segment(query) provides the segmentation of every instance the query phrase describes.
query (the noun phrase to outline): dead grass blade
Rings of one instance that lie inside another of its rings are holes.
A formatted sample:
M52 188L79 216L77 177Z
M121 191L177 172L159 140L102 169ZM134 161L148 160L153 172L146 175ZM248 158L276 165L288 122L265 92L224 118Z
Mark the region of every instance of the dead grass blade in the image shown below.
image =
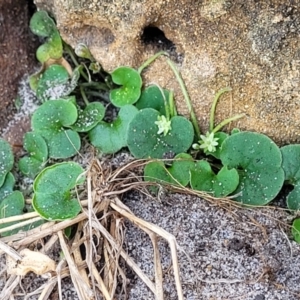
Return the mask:
M80 273L75 263L73 258L69 252L69 249L65 241L62 231L58 231L58 235L61 247L64 255L68 264L72 281L75 287L77 292L80 299L81 300L85 300L94 299L95 296L93 290L91 290L89 286L85 281L80 275Z
M158 226L142 219L133 214L128 207L121 202L118 195L133 189L149 195L146 187L154 183L144 182L136 169L150 162L145 160L135 160L115 170L94 159L86 173L86 187L81 200L82 212L73 219L60 222L48 222L26 232L20 232L7 237L0 238L0 254L4 253L17 261L23 259L18 251L29 245L33 247L41 246L40 252L47 254L56 246L65 254L57 263L56 271L52 272L48 282L39 287L35 292L40 293L39 300L47 300L57 285L57 294L62 300L61 285L61 280L66 277L71 277L73 283L79 298L84 300L95 299L100 295L106 300L112 300L121 294L126 297L128 280L124 264L134 272L152 292L157 300L164 300L164 286L163 273L159 248L159 239L162 238L168 242L170 248L174 278L178 299L183 300L183 296L177 252L179 248L174 236ZM150 279L124 249L125 240L124 225L125 220L130 222L149 235L152 243L154 255L154 261L155 283ZM163 187L175 192L201 197L214 205L220 206L234 215L242 205L227 198L217 199L206 193L195 191L179 185L167 185ZM0 230L1 233L16 229L41 219L35 212L22 215L1 219L0 224L19 221L18 223ZM10 299L19 282L20 276L11 275L0 295L0 299ZM76 231L68 241L64 235L64 229L75 225ZM77 191L78 197L83 194Z

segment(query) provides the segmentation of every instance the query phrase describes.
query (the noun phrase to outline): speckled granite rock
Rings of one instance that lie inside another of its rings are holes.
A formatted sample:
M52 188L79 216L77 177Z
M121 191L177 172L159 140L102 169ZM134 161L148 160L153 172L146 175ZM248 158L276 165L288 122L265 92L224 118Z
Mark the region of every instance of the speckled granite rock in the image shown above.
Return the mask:
M73 46L80 42L87 43L93 54L107 70L112 71L116 66L125 65L137 67L150 55L161 49L169 50L177 62L194 104L202 129L206 130L208 123L208 114L214 94L222 87L229 86L233 88L232 94L225 95L217 109L217 121L238 113L246 113L246 117L231 126L262 132L282 143L289 142L300 142L300 82L300 8L295 1L274 0L256 1L204 0L200 1L188 0L118 0L114 1L106 0L69 0L36 0L37 7L49 9L56 18L62 37ZM161 58L148 68L144 75L146 82L155 82L175 90L180 113L186 113L186 107L173 75L166 64L165 59ZM168 40L164 39L163 33Z

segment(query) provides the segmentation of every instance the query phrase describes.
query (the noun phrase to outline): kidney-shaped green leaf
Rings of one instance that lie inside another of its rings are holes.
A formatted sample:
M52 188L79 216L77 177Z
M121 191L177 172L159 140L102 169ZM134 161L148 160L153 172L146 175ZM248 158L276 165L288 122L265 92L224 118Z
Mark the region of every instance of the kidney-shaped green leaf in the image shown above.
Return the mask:
M32 17L30 21L30 28L33 33L39 36L44 37L48 37L45 43L38 48L36 55L38 60L42 63L47 62L50 58L54 59L58 59L62 57L63 51L62 41L59 33L54 22L45 11L37 11Z
M14 191L10 193L5 197L5 198L0 201L0 219L9 217L13 216L22 215L25 203L23 195L20 191ZM8 236L17 232L21 229L17 228L19 229L11 230L0 234L3 236ZM5 224L0 224L0 229L7 227L16 223L18 222L16 220L15 222L3 223Z
M75 105L71 101L61 100L56 100L54 101L48 101L42 104L34 113L31 121L32 129L37 133L41 134L46 141L48 146L49 156L53 158L67 158L76 154L80 148L80 138L77 132L73 131L74 130L63 128L74 124L77 118L77 110Z
M127 105L122 107L121 108L117 118L111 123L101 122L89 132L89 136L91 143L103 153L114 153L118 151L123 147L127 146L127 133L129 124L133 118L138 112L137 108L131 105Z
M143 90L140 97L136 103L135 106L140 110L146 108L152 108L158 111L159 111L160 114L164 115L166 114L165 109L165 98L167 103L168 102L169 96L169 91L168 91L164 89L160 90L158 86L154 85L152 85ZM162 93L163 91L164 95L163 97Z
M24 136L24 141L23 146L25 150L29 153L29 155L21 158L18 163L20 171L24 174L33 179L39 172L48 158L48 148L46 142L43 137L39 134L35 132L27 132Z
M193 158L188 154L184 153L180 153L174 157L174 161L172 161L172 166L167 168L162 161L154 161L147 164L144 169L144 180L149 181L165 184L172 184L176 185L185 186L189 183L190 171L193 168L194 164Z
M54 21L51 19L46 11L38 11L33 14L33 15L30 21L30 28L33 33L41 37L47 37L51 35L57 30Z
M76 198L72 196L72 190L77 185L83 183L84 177L81 176L84 172L82 168L79 164L72 162L66 162L53 165L44 169L36 178L33 185L34 194L32 203L34 208L44 219L51 220L62 220L75 217L81 210L80 204Z
M272 140L266 136L262 134L251 132L241 132L230 136L223 141L220 158L223 164L229 168L234 168L238 169L240 180L239 186L235 192L239 195L234 199L240 202L251 205L264 205L274 199L281 189L284 181L284 172L281 166L282 160L282 156L280 150Z
M67 71L63 66L54 64L49 66L41 76L38 82L37 87L36 94L38 98L42 101L53 100L58 99L67 95L69 91L66 86L69 80L69 75Z
M130 104L134 104L139 98L141 94L142 80L140 74L135 70L129 67L120 67L116 69L111 73L112 80L116 84L121 85L121 88L113 89L110 93L110 99L113 105L120 107Z
M15 179L12 173L10 171L6 176L3 184L0 188L0 204L2 199L3 200L6 197L13 192L13 190L15 183Z
M43 137L39 134L35 132L26 132L24 136L24 141L23 146L30 156L42 162L46 161L48 157L48 150L47 145Z
M48 39L48 40L37 49L36 54L37 59L42 63L46 63L49 59L57 60L61 58L63 54L63 50L62 41L60 35L58 31L55 31Z
M294 189L288 194L287 199L287 205L289 209L296 210L300 210L300 144L295 144L293 145L288 145L281 148L282 158L282 165L285 175L285 180L290 184L294 186Z
M12 150L8 142L1 138L0 139L0 187L2 186L5 180L7 173L12 169L14 161L14 158Z
M292 226L291 232L295 241L299 244L300 244L300 218L298 218L294 220Z
M94 103L89 103L85 108L84 110L78 109L78 118L76 122L72 125L71 126L72 129L78 132L85 132L89 131L97 125L103 118L105 113L105 109L103 105L101 103L97 102L92 102Z
M133 119L129 125L127 144L131 153L138 158L162 158L164 154L170 151L174 152L176 154L186 152L190 147L194 138L194 131L191 122L185 118L180 116L171 117L171 128L167 134L158 134L158 127L155 123L160 115L159 112L151 108L147 108L139 111L137 115Z
M191 170L190 175L190 179L191 187L196 190L204 191L210 193L215 197L224 197L232 193L237 187L239 183L239 176L237 170L233 168L233 169L229 170L226 166L223 166L220 171L216 175L212 170L210 165L207 161L201 160L196 163L195 167Z

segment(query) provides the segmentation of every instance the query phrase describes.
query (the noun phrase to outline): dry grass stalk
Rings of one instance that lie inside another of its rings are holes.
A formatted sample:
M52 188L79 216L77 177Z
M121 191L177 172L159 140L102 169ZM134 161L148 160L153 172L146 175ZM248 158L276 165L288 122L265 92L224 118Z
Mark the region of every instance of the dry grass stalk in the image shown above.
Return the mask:
M121 257L126 263L148 287L153 293L157 300L163 300L163 275L158 245L159 236L164 239L170 244L173 272L179 300L183 299L183 297L177 253L177 245L175 237L163 229L136 216L119 200L118 195L132 189L137 189L146 194L145 187L150 184L145 182L131 170L145 164L144 160L134 161L114 171L103 167L98 160L94 160L87 173L86 200L81 200L82 212L73 219L60 222L48 222L31 230L0 238L0 250L16 260L22 259L18 252L23 247L42 241L46 238L50 238L41 250L47 254L58 241L65 257L58 265L56 271L48 281L39 288L40 294L39 300L48 299L55 286L59 284L60 298L62 298L60 283L62 278L70 276L80 299L88 300L97 298L99 292L105 300L113 300L116 296L117 287L121 282L124 294L126 295L127 278L120 262ZM130 257L123 248L124 240L124 234L123 227L124 219L127 219L149 235L153 245L155 276L155 283L150 280ZM187 188L178 186L171 186L172 191L199 196L232 212L235 209L240 208L239 204L227 198L217 200L208 194L191 190ZM15 221L21 221L22 226L40 218L36 213L31 213L0 220L0 224ZM11 275L1 294L0 299L9 299L19 282L19 278ZM63 231L72 225L77 225L77 231L72 239L66 241ZM83 258L80 249L81 244L85 249L85 258ZM13 228L19 228L14 225L6 228L4 232Z
M114 299L118 283L118 278L122 278L124 291L126 295L126 288L127 278L119 263L121 257L145 283L159 300L163 299L163 292L162 273L157 241L157 233L153 232L146 221L141 225L136 221L137 226L149 234L154 247L155 257L155 284L148 278L128 255L122 247L124 241L123 224L123 215L124 205L118 208L117 214L110 204L113 196L115 209L120 204L121 200L116 201L116 196L134 187L140 188L143 184L139 181L132 184L132 178L138 179L130 176L125 179L123 173L128 167L124 166L113 173L109 170L103 171L99 161L94 161L87 177L87 200L81 201L83 212L73 219L57 223L49 222L26 232L22 232L0 239L0 249L16 260L23 259L16 250L50 237L48 241L41 250L45 253L50 251L58 239L65 258L57 266L56 275L34 292L40 294L39 300L48 298L56 284L58 284L59 295L61 299L61 279L70 275L80 299L94 299L98 289L106 300ZM19 222L2 230L3 233L41 219L36 213L31 213L0 220L2 224L15 221ZM19 282L18 276L10 276L8 281L1 295L1 299L9 299ZM64 238L63 230L77 223L77 230L73 240L68 243ZM82 258L79 246L85 244L86 260ZM126 217L129 221L136 220L130 212ZM96 266L100 259L104 268L99 270ZM96 235L99 240L96 244L93 239ZM129 163L129 167L135 167L136 163Z
M11 275L6 282L6 283L1 293L0 294L0 299L2 300L6 300L11 299L11 296L15 288L18 286L20 279L19 277L15 275Z

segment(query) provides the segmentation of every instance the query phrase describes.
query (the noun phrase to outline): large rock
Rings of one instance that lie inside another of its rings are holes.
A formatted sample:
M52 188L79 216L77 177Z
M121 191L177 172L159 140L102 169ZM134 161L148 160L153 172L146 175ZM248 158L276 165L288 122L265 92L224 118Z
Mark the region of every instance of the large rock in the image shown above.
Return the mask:
M199 1L189 0L81 0L66 1L62 0L36 0L37 6L50 11L56 18L59 29L64 40L73 46L80 42L86 43L98 61L109 71L121 65L137 67L152 54L161 49L169 50L177 63L192 99L202 130L207 130L209 110L215 93L222 87L230 86L233 90L222 98L217 108L217 121L239 113L245 113L246 117L229 126L262 132L282 143L300 141L300 27L300 8L296 1L274 0L259 1L255 0L244 1L208 0ZM143 73L146 83L155 82L165 87L175 89L178 108L181 113L187 113L185 104L177 83L164 58L160 58Z

